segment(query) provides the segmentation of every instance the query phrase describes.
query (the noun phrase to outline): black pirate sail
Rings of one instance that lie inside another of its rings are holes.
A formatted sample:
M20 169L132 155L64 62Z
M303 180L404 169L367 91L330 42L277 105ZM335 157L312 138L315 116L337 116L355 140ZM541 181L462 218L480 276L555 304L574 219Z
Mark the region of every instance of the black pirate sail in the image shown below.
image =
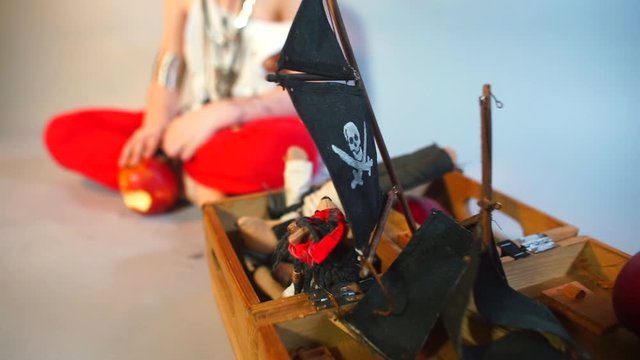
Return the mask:
M310 75L320 76L328 80L356 80L355 68L347 62L340 44L337 40L334 31L330 26L322 0L303 0L292 26L278 62L279 70L287 69Z
M383 203L383 196L379 185L378 176L376 144L372 134L372 122L362 90L351 81L358 77L356 69L348 64L340 45L328 21L322 0L304 0L301 5L281 54L278 74L272 77L286 88L299 115L313 138L333 181L351 227L357 248L364 250L368 245L371 233L379 219ZM295 74L283 74L283 70L295 71Z

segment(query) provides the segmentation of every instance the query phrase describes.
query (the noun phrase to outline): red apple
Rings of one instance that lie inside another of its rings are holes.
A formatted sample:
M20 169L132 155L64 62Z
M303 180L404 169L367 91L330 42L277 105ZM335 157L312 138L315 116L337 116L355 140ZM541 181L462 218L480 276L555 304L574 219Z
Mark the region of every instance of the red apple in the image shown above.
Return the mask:
M413 216L415 221L419 224L423 224L427 220L431 213L431 209L436 209L441 211L445 213L448 213L438 202L430 198L412 195L405 195L411 212ZM402 207L399 201L394 204L394 209L398 211L403 213Z
M118 179L121 193L125 204L129 209L142 214L156 214L168 211L176 204L179 196L179 183L177 179L177 175L171 168L167 162L159 158L149 158L134 166L126 167L121 168Z
M613 306L620 323L640 336L640 252L638 252L627 262L618 275L615 282L612 295Z

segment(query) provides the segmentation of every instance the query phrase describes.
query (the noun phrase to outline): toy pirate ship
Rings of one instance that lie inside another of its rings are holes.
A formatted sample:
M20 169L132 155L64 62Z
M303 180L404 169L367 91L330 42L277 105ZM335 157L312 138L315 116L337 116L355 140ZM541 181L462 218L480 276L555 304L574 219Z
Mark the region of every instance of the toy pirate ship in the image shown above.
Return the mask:
M604 342L590 341L586 350L545 306L527 296L570 279L589 283L596 279L612 281L628 256L588 238L576 238L577 230L558 220L498 193L494 196L491 186L491 90L486 85L480 100L483 125L483 181L482 186L458 173L451 173L430 185L429 194L440 199L454 217L435 211L418 230L380 133L350 46L335 0L303 0L280 58L278 72L270 77L288 91L300 116L314 139L334 183L353 233L353 248L360 262L362 282L328 289L321 287L290 297L269 301L260 298L248 278L238 255L244 250L235 220L238 215L265 215L267 199L264 194L236 198L204 207L214 291L234 349L240 358L377 358L408 359L432 356L446 358L507 358L514 357L589 358L589 351L597 353L604 348L627 349L638 344L626 342L624 334ZM502 203L503 210L521 223L527 235L555 230L558 249L521 260L503 263L498 254L491 225L491 212L498 207ZM558 263L558 272L541 274L518 274L520 264L537 264ZM376 144L392 184L391 190L383 195L378 178ZM392 225L405 228L411 235L407 241L385 237L384 228ZM597 265L602 256L619 260L605 276ZM466 208L469 197L477 199L481 209L480 215L471 216ZM389 210L396 196L404 208L405 220ZM382 262L380 274L371 263L376 255ZM578 331L581 340L590 337Z

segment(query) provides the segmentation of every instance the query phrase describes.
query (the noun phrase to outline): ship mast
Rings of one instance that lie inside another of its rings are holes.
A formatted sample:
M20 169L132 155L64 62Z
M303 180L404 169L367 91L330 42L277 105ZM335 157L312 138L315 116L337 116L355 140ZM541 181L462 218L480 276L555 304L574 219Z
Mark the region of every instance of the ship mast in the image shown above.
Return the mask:
M388 151L375 116L364 82L361 76L353 50L350 44L347 32L336 0L326 0L327 7L335 28L334 30L338 38L348 63L352 66L356 73L356 85L362 91L370 118L374 137L384 164L387 170L392 184L393 184L392 191L397 197L402 207L407 223L412 234L416 231L417 227L411 212L402 187L391 161L391 158ZM386 206L378 221L375 232L381 232L388 215L388 206ZM369 250L370 254L375 253L375 248L377 245L376 237L380 234L374 234L371 248ZM387 202L393 201L395 196L388 196Z

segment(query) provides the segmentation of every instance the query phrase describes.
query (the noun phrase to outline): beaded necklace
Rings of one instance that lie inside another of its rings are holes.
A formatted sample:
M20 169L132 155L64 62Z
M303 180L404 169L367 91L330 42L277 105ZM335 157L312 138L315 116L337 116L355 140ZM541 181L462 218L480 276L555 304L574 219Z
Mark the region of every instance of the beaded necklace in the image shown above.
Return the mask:
M208 88L214 90L217 99L230 97L232 89L239 75L240 61L243 33L251 18L256 0L243 0L240 12L235 16L226 12L218 5L215 12L210 14L208 0L201 0L204 17L205 51L211 52L213 61L205 63L205 72L207 79ZM206 98L205 103L214 99Z

